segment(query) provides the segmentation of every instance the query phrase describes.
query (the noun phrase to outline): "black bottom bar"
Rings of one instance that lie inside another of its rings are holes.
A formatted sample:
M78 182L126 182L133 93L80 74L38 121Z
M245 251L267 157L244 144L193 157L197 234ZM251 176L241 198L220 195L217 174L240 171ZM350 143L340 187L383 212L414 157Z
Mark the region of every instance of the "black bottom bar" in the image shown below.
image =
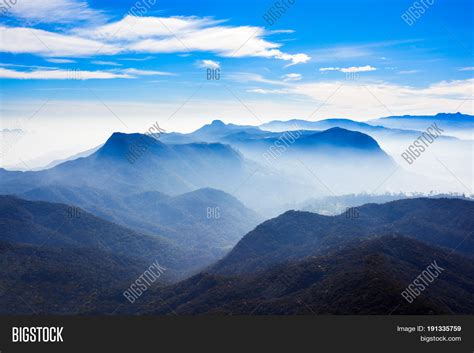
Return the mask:
M231 351L246 352L260 351L265 352L279 351L294 352L402 352L472 352L474 348L474 316L330 316L252 317L223 317L211 316L189 317L30 317L11 316L0 318L0 353L21 352L134 352L144 349L158 352L205 351L227 352ZM46 327L62 327L62 343L12 343L12 327Z

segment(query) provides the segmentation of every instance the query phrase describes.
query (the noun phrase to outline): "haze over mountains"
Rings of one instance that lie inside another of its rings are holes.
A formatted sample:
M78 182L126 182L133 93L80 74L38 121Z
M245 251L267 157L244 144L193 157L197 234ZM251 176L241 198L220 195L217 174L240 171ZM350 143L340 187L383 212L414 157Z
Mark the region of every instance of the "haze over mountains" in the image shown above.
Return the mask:
M411 305L403 304L396 309L398 313L473 313L474 204L472 200L472 141L448 135L447 131L471 131L472 116L454 114L431 117L442 122L446 132L412 166L402 162L391 148L406 149L432 121L427 117L392 117L379 120L394 122L392 126L375 126L344 119L332 119L315 122L302 121L272 122L259 127L227 124L217 120L189 134L169 133L157 135L114 133L98 148L53 164L49 169L22 172L0 169L0 249L2 253L1 293L9 293L0 308L1 313L27 313L31 310L25 301L38 312L57 313L197 314L204 313L241 314L388 313L401 299L400 292L432 261L437 259L447 269L438 286ZM124 305L122 292L155 260L167 269L161 279L134 305ZM396 122L412 119L413 129L398 128ZM437 165L451 176L451 182L433 169Z

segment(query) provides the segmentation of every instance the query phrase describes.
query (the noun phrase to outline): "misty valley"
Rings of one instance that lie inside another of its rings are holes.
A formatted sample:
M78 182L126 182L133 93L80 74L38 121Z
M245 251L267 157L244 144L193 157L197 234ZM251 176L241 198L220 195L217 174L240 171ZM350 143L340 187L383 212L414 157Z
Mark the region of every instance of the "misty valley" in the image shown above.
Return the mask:
M472 192L474 116L442 113L432 116L393 116L361 122L345 119L271 121L260 126L227 124L217 119L188 134L162 130L158 122L142 133L114 133L99 146L30 170L14 166L0 169L0 314L123 315L171 315L218 314L222 315L363 314L474 314L474 196ZM4 139L14 139L18 131L3 130ZM433 138L428 128L434 123L439 134ZM405 157L420 152L411 162Z

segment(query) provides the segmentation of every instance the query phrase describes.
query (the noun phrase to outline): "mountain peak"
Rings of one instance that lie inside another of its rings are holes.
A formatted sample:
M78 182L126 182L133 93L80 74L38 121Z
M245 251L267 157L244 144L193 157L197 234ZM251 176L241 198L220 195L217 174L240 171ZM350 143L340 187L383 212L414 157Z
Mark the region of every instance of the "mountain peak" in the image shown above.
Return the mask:
M105 143L99 150L99 154L103 156L105 155L112 156L125 155L134 145L138 148L146 146L150 146L154 144L163 144L156 139L148 135L137 133L133 133L129 134L120 132L114 132Z
M356 131L349 130L342 128L338 127L334 127L323 131L308 135L306 139L315 143L326 144L333 145L341 147L348 147L362 149L368 149L379 150L380 148L377 142L370 136L366 134Z
M217 126L222 127L227 125L222 121L217 119L215 120L213 120L210 125L212 126L216 126L217 128Z

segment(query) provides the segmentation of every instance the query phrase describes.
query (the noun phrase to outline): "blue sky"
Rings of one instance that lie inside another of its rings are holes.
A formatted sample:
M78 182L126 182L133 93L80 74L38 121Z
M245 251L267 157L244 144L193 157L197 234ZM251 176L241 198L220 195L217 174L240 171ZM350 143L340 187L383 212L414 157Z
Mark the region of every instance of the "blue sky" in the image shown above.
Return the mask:
M2 32L0 78L2 86L1 103L3 128L19 128L30 132L46 130L82 138L84 147L96 143L114 131L143 131L156 120L168 130L189 131L214 119L255 125L272 120L298 118L313 120L335 117L363 120L395 114L430 114L459 111L473 114L473 2L445 0L403 1L179 1L147 0L131 1L39 0L33 1L17 0L16 4L3 6L0 28ZM264 17L277 3L286 10L274 24L266 22ZM220 68L220 81L206 80L206 68ZM415 6L423 12L418 16L409 10ZM410 15L409 24L402 19L407 10Z

